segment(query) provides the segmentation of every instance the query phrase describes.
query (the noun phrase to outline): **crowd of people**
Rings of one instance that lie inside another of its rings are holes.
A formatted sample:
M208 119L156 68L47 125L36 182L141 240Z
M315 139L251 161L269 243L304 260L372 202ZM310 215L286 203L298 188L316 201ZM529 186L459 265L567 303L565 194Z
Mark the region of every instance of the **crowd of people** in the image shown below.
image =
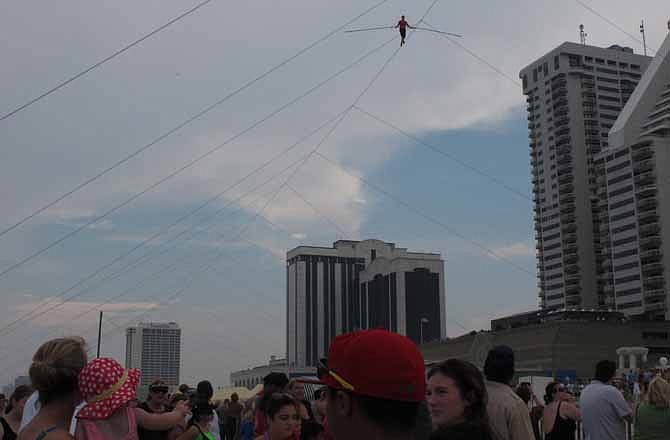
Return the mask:
M638 399L630 402L616 385L616 363L605 359L596 365L594 379L582 389L578 398L565 384L555 381L546 386L543 404L534 394L529 383L513 384L515 373L514 351L508 346L493 347L488 354L482 371L467 361L450 359L427 368L418 347L405 336L379 329L354 332L336 337L318 369L318 380L290 379L283 372L271 373L264 378L262 392L243 403L235 393L222 402L213 402L213 387L209 381L201 381L194 389L184 384L171 396L167 384L158 378L150 384L146 400L140 403L137 398L140 371L124 368L112 358L87 359L84 340L77 338L61 338L48 341L37 350L29 369L31 386L18 386L9 398L1 397L0 440L368 440L372 439L475 440L574 440L581 426L586 440L628 440L627 422L634 421L634 440L657 440L670 438L670 382L661 375L640 375ZM316 389L313 401L305 398L305 383L312 383Z

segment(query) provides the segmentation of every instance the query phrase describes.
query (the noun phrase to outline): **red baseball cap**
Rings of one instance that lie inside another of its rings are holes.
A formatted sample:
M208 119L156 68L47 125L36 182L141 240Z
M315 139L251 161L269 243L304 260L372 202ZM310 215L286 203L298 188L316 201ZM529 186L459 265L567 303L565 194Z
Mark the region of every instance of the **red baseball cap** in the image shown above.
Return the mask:
M426 385L424 360L416 345L407 337L381 329L373 329L353 332L336 337L330 345L326 368L321 369L320 382L333 389L348 391L360 395L391 400L417 402L425 400Z

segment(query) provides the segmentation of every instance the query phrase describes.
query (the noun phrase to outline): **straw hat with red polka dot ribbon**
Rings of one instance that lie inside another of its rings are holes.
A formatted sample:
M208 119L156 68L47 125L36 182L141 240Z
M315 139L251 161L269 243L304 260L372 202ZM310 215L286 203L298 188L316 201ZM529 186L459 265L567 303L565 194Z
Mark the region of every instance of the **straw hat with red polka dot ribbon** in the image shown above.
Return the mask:
M116 360L109 358L98 358L89 362L79 374L79 390L87 404L78 413L77 418L99 420L108 418L119 408L128 402L136 398L136 390L140 377L140 370L132 369L125 370Z

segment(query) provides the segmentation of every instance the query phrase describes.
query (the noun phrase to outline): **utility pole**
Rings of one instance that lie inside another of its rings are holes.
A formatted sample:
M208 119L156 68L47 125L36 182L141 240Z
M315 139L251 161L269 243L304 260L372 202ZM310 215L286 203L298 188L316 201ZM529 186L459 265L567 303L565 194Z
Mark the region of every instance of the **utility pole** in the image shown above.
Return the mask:
M97 353L96 358L100 358L101 346L102 327L103 311L100 311L99 316L98 338L97 345Z
M640 27L640 32L642 36L643 41L643 45L644 55L647 56L647 52L646 35L644 24L644 20L642 20Z

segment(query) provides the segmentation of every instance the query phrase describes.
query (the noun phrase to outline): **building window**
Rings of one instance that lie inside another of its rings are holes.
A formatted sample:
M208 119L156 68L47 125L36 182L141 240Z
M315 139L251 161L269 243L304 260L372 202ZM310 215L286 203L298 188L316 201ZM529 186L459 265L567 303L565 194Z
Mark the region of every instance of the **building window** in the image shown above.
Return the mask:
M642 335L643 339L648 340L661 340L666 341L670 338L668 332L648 331L646 331L642 333Z
M560 58L557 54L554 58L554 68L555 70L559 70L560 68Z

